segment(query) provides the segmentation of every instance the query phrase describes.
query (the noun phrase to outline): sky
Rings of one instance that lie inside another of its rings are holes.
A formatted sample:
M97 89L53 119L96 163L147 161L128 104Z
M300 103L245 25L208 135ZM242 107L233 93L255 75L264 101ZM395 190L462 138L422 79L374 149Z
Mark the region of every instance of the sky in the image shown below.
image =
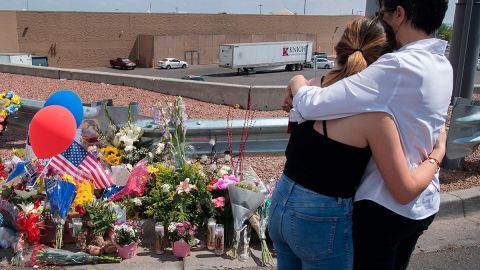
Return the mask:
M261 9L262 14L267 14L285 8L302 15L305 7L306 15L337 15L354 14L363 15L365 10L366 0L253 0L148 0L0 0L0 10L26 10L28 5L28 10L55 11L87 11L110 12L147 12L151 8L151 12L158 13L178 12L197 13L213 13L226 12L232 14L259 14ZM456 0L450 0L448 10L444 22L449 24L453 23L454 12Z

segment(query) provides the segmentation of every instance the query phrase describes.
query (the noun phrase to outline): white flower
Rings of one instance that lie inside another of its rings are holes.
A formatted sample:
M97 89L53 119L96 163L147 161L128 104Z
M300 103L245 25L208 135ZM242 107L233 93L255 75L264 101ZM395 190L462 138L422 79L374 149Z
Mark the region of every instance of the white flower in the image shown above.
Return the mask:
M168 184L164 184L160 187L162 187L162 192L167 193L170 191L171 186Z
M231 160L231 156L228 154L226 154L224 158L226 162L230 162Z
M155 154L159 155L160 154L164 151L165 147L165 144L163 143L158 143L157 146L155 153Z
M127 145L124 149L125 152L128 152L133 150L137 148L136 147L132 145Z
M37 190L33 189L29 191L23 190L14 190L15 194L23 199L27 199L35 195L37 195Z
M199 172L200 177L206 177L205 173L202 171Z
M216 164L211 164L210 167L210 171L214 172L215 170L216 172L217 168Z
M142 205L142 201L138 198L134 198L132 199L132 203L133 203L137 206L141 206Z
M153 158L153 153L149 152L148 155L148 156L150 159Z
M209 144L211 147L215 146L216 142L217 141L213 138L209 140Z
M169 232L175 232L176 228L176 224L172 222L172 223L169 224L168 229Z
M205 163L208 161L208 156L206 155L202 155L200 159L200 162Z

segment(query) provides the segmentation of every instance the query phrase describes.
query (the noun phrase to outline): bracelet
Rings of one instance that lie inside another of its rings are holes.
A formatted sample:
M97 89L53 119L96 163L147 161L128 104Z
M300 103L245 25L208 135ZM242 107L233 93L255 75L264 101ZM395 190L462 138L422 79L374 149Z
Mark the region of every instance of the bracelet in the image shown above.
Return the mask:
M440 163L439 160L438 160L435 158L429 156L426 160L428 160L430 163L435 164L436 164L438 168L440 167Z

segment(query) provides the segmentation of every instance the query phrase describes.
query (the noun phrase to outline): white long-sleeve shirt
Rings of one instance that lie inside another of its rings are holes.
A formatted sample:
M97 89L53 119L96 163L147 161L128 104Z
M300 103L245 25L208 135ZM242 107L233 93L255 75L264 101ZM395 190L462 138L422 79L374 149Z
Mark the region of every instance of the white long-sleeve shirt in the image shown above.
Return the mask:
M302 87L294 97L293 102L294 111L291 116L291 120L301 122L305 120L323 120L334 119L367 112L384 112L393 116L400 134L403 149L410 169L414 168L426 158L433 148L441 128L445 123L453 87L453 72L449 61L444 55L447 42L436 39L426 39L407 44L394 53L385 54L363 71L324 88L309 86ZM372 158L367 167L360 186L355 196L355 200L372 200L401 215L411 219L422 219L438 212L440 201L438 173L425 191L407 205L397 203L388 190Z

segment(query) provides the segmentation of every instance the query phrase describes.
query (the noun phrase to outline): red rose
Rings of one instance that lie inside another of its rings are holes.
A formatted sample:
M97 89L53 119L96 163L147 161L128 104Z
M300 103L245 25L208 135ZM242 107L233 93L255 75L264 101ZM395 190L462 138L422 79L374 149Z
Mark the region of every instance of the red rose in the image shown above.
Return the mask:
M75 207L75 211L79 213L80 217L82 217L86 215L87 213L87 212L83 206L82 205L78 205Z

